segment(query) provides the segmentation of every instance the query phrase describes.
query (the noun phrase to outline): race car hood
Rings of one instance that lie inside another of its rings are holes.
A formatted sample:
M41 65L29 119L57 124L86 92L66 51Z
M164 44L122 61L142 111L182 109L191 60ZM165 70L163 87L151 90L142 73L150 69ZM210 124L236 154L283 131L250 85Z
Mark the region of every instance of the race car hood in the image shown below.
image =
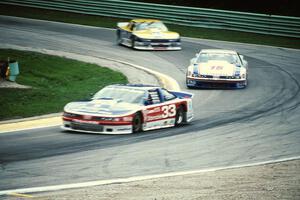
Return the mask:
M95 116L117 116L128 115L133 113L138 110L141 106L142 105L127 103L119 100L107 99L100 99L98 100L84 101L72 102L66 105L64 109L65 112L67 112L79 114L89 114Z
M162 31L159 29L148 29L146 30L142 30L136 31L135 30L133 34L140 38L147 39L178 39L180 37L178 33L169 31Z
M238 73L240 72L240 67L239 67L234 64L230 64L229 62L223 61L209 61L205 63L196 64L194 67L194 74L195 72L201 75L224 76L234 76Z

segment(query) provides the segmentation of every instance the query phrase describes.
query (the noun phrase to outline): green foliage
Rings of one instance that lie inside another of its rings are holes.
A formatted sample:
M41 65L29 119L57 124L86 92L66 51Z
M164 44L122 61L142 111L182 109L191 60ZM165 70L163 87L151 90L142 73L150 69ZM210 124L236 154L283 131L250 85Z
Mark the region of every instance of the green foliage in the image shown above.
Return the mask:
M12 50L0 50L0 59L7 59L8 56L12 60L17 60L19 64L20 74L17 78L17 83L24 85L31 86L31 89L16 89L0 88L0 120L25 117L58 112L62 111L64 105L69 102L75 100L88 98L90 93L94 93L105 86L110 84L119 83L126 83L127 81L126 77L120 73L106 68L95 65L59 57L46 55L37 53Z
M189 27L185 26L174 25L169 24L168 26L170 30L178 32L182 35L188 37L207 39L227 41L236 42L248 43L275 46L279 46L299 49L300 47L300 39L294 38L276 36L260 34L242 32L216 29L198 28Z
M275 36L242 32L236 31L220 30L216 29L196 28L191 27L174 25L168 24L168 27L172 30L177 31L183 36L199 38L210 39L228 41L258 44L277 46L300 49L300 39L295 38ZM50 10L30 8L26 7L4 5L0 4L0 14L5 15L17 16L38 19L42 19L46 20L63 22L101 27L115 28L117 23L123 21L128 21L128 19L123 19L90 15L79 14L64 12Z

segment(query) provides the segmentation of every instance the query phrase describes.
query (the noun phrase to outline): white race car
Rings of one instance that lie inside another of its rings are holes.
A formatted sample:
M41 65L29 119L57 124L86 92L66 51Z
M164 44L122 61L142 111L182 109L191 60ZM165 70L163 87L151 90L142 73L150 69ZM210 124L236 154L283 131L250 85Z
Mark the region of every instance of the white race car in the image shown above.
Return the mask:
M90 100L73 102L69 103L64 107L63 120L63 124L62 128L65 130L94 133L119 134L123 134L176 126L190 121L193 117L192 100L192 93L169 91L163 88L157 86L139 85L125 84L127 85L113 85L105 87L94 95Z
M186 78L186 84L188 88L216 88L220 87L233 88L245 88L247 85L247 76L248 63L243 56L239 54L235 51L230 50L212 49L203 49L192 59L187 71Z

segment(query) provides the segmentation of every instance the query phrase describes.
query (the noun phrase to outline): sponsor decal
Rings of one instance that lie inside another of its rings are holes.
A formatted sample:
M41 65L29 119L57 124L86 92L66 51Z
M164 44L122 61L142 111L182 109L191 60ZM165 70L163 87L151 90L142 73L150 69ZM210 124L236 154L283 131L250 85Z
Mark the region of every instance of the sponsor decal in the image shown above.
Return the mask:
M117 131L124 131L131 130L131 128L121 128L117 129Z
M148 114L159 112L161 111L161 108L159 107L157 107L151 110L148 110L148 111L147 115Z
M223 70L223 66L211 66L211 70Z
M147 121L152 121L160 119L164 118L163 117L163 115L157 115L153 116L147 116Z
M95 121L87 121L76 119L74 119L71 121L81 123L94 124L99 124Z
M148 123L144 126L144 130L150 130L158 128L162 128L167 127L174 126L175 122L175 120L173 119L165 119L163 120L150 122Z
M154 47L155 50L165 50L167 48L163 47Z
M88 115L83 115L83 119L87 120L91 120L92 118L92 116Z
M168 118L175 117L176 113L176 106L175 104L171 104L169 105L165 105L161 107L157 107L152 110L151 110L146 114L154 113L156 114L148 115L145 117L146 121L153 121Z

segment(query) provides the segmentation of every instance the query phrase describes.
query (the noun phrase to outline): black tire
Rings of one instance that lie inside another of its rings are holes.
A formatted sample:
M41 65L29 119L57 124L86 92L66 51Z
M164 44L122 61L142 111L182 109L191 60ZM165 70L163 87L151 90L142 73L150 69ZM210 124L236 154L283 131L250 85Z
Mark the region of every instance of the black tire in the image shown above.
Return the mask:
M142 117L141 113L136 113L133 118L132 125L132 129L133 133L137 133L142 131Z
M131 40L131 48L134 49L135 47L135 37L132 37Z
M195 87L189 86L188 85L187 72L186 75L186 87L189 89L193 89Z
M186 114L185 114L183 106L180 106L177 110L176 112L175 125L176 126L182 125L186 120Z
M121 45L122 41L120 30L117 30L117 44L120 45Z

